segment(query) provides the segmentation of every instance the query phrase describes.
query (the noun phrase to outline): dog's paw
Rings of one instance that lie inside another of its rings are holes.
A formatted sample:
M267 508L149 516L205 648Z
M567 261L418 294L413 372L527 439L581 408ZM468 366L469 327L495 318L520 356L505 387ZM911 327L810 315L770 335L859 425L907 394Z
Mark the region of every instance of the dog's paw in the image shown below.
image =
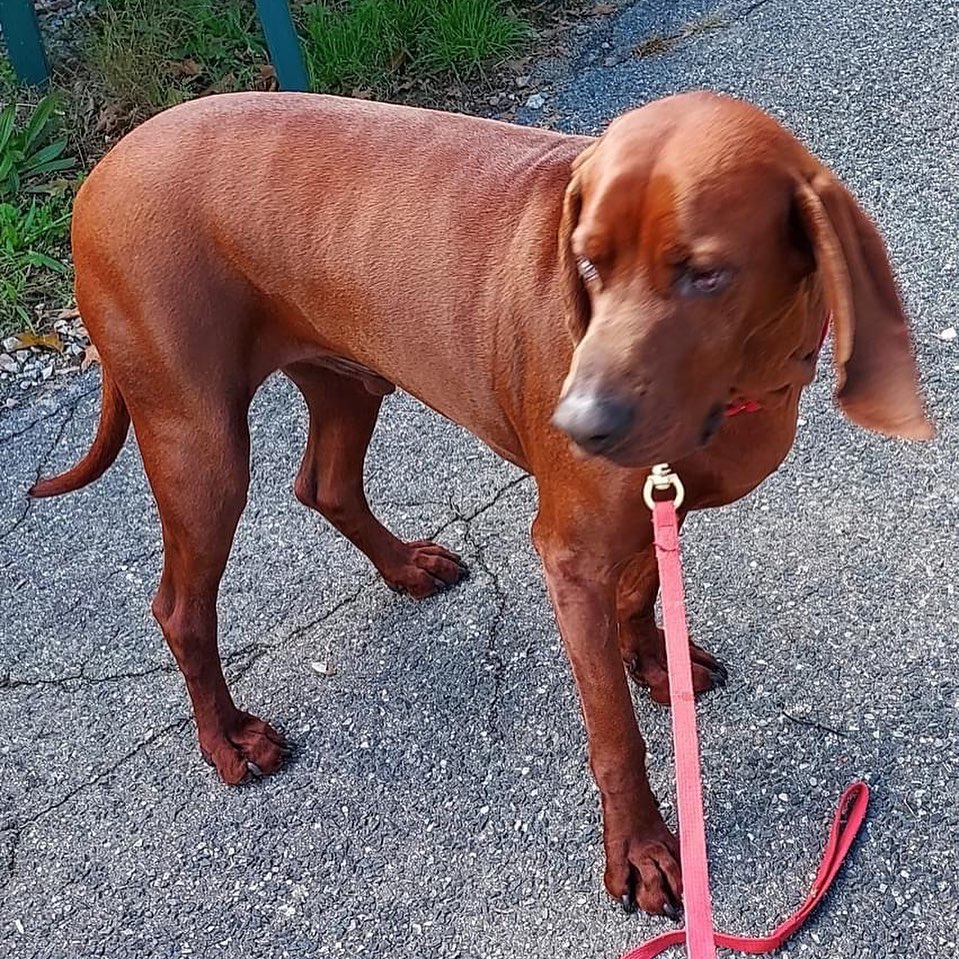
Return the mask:
M204 759L215 768L221 780L229 785L239 785L250 779L267 775L279 769L288 751L282 735L265 722L250 714L237 710L227 727L211 732L200 732L200 748Z
M631 652L626 660L627 672L637 684L647 687L651 700L662 705L670 705L670 694L664 638L661 629L657 628L658 641L647 645L641 650ZM725 667L708 652L691 642L689 643L694 693L701 694L726 685L729 676Z
M664 915L676 921L682 914L682 898L683 890L678 841L661 821L654 829L628 834L608 827L606 841L606 868L604 880L608 892L630 913L637 908L654 915Z
M389 587L397 592L408 594L417 599L425 598L449 588L468 576L468 568L458 555L431 541L423 540L404 544L404 552L400 562L388 569L382 570L383 577Z

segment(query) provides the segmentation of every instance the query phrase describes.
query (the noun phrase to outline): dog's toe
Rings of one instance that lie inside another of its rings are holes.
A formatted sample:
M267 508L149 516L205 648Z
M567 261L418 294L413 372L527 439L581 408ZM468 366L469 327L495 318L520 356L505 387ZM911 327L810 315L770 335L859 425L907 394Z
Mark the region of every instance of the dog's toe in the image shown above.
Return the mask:
M278 770L289 751L282 735L266 723L256 717L238 710L226 727L213 730L204 730L201 734L201 753L206 761L214 766L221 780L229 785L240 785L254 778L261 778Z
M401 562L387 569L380 569L388 586L396 592L408 594L417 599L422 599L444 591L469 577L469 569L458 554L430 541L418 541L405 544Z
M683 911L681 907L678 907L671 902L666 902L663 907L663 914L672 921L679 922L683 919Z
M623 656L627 661L627 672L637 684L647 687L651 699L659 705L669 705L671 700L664 642L662 630L657 629L656 643L648 642L639 649ZM708 652L691 642L689 646L694 692L700 694L725 686L729 678L727 669Z

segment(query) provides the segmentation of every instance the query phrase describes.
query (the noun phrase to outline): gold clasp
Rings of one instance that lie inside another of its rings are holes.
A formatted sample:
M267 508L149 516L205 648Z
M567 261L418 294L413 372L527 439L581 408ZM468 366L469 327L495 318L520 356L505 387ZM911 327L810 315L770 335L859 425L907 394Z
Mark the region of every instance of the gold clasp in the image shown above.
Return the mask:
M643 491L644 500L651 511L654 509L655 501L653 496L654 492L663 492L671 489L675 491L673 501L674 507L678 509L682 504L685 496L685 490L682 482L676 473L672 471L668 463L662 463L653 466L646 479Z

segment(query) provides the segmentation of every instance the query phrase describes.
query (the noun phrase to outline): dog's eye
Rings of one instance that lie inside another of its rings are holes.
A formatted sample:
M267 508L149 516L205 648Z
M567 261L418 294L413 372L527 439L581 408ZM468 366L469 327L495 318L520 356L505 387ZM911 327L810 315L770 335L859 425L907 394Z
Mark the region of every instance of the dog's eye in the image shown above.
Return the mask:
M688 266L679 276L679 287L681 292L686 295L697 296L713 296L723 292L728 288L732 278L732 271L725 268L698 269Z

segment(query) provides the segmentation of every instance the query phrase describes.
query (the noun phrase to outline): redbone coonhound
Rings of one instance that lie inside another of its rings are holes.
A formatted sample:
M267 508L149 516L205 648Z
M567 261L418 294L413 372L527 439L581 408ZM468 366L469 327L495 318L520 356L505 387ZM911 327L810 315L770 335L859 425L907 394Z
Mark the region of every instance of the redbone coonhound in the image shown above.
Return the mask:
M236 707L223 678L217 646L216 596L250 480L247 410L258 387L277 370L292 378L309 405L309 436L294 491L367 555L389 585L420 598L456 583L466 571L459 557L430 541L399 541L372 514L363 491L363 462L382 399L398 385L536 477L540 503L532 530L582 703L591 763L603 803L607 890L628 907L676 915L683 894L675 842L646 780L644 744L632 709L626 671L660 702L669 701L662 635L653 618L658 584L643 486L650 464L669 460L687 485L686 510L728 504L752 490L782 462L793 442L800 393L813 377L825 321L829 316L840 406L851 421L892 436L929 438L907 325L881 238L850 194L784 127L751 105L703 92L666 98L624 114L598 140L401 106L309 95L249 94L214 96L173 108L128 134L96 167L76 197L73 233L77 304L102 358L102 413L93 447L74 469L34 486L34 497L73 491L99 477L117 456L132 420L162 521L164 566L153 608L191 695L201 752L227 784L280 767L284 740L273 727ZM704 692L726 677L714 657L694 646L695 688Z

